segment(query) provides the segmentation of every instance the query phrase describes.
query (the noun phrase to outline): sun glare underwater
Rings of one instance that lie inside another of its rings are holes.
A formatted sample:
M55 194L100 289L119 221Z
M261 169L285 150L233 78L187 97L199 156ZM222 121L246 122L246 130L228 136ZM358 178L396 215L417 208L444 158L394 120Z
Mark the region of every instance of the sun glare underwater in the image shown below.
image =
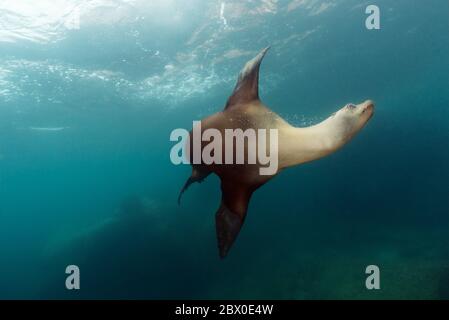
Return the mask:
M108 298L269 299L449 299L449 2L444 0L421 1L291 0L72 0L4 0L0 2L0 299L54 299ZM253 194L245 224L228 256L221 260L217 253L214 216L221 199L219 180L215 175L189 188L180 207L177 202L178 193L191 171L191 167L170 162L170 133L177 128L191 129L192 122L222 110L244 64L267 46L271 47L260 69L260 95L263 102L294 126L306 127L318 123L346 104L373 99L377 114L347 146L329 157L284 171ZM381 290L367 290L365 270L370 264L380 267ZM81 290L67 290L65 284L69 264L80 267ZM376 5L380 11L380 29L366 28L368 5Z

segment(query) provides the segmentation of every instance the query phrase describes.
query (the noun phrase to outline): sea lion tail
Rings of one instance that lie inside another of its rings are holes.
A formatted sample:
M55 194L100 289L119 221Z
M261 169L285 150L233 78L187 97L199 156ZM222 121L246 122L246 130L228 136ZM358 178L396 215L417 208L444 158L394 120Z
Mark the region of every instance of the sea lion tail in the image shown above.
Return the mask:
M193 169L192 174L187 180L181 190L179 194L177 202L179 206L180 205L182 196L185 191L189 188L192 183L198 182L200 183L211 173L206 171L201 171L197 169Z
M188 178L181 190L178 196L178 200L177 201L179 206L181 203L181 199L184 192L188 189L191 184L195 182L195 180L192 176Z

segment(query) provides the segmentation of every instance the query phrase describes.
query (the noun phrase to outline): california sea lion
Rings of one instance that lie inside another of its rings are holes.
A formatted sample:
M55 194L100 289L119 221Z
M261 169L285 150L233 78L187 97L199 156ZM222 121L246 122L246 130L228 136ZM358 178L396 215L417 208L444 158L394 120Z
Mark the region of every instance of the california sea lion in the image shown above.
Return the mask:
M261 175L260 170L262 166L259 162L255 164L207 164L203 162L192 165L192 174L187 181L181 191L178 201L185 190L194 182L200 182L210 174L215 173L221 180L222 199L216 215L216 230L220 257L225 257L237 236L244 222L249 202L253 192L272 178L283 169L321 158L338 150L360 131L373 115L374 105L372 101L368 100L358 105L348 104L320 123L306 128L298 128L289 124L260 101L258 91L259 68L262 60L269 48L265 48L253 59L246 63L240 74L234 90L226 104L224 110L202 120L201 125L201 131L212 128L219 130L223 137L225 129L272 129L277 129L278 137L278 166L275 173L267 175ZM222 148L222 153L225 158L226 148ZM192 151L191 146L189 156L192 161ZM206 144L202 142L201 149Z

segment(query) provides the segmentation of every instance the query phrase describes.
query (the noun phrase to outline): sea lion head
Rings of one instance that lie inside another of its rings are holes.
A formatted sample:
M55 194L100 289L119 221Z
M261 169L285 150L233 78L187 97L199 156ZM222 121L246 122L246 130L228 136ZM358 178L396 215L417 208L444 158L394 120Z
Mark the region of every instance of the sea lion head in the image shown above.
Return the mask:
M373 115L374 113L374 104L370 99L360 104L356 105L351 103L347 104L342 108L335 113L332 117L332 121L336 126L341 136L344 140L348 140L354 136L358 132L362 129Z

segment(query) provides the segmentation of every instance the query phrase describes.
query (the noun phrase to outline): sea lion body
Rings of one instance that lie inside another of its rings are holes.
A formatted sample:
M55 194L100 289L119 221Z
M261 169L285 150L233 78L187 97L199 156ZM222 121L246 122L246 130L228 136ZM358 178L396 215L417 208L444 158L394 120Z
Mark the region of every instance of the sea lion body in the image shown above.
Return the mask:
M231 150L223 143L221 149L221 163L194 163L192 155L194 151L191 143L189 157L192 164L192 174L181 191L180 196L194 182L200 182L213 172L221 179L222 200L216 215L216 230L220 257L225 257L236 238L244 222L252 193L280 172L286 168L321 158L338 150L355 136L373 115L374 106L370 99L358 105L348 104L327 119L316 125L304 128L299 128L292 126L260 101L258 91L259 66L268 49L264 50L247 63L240 73L238 81L233 93L228 100L224 110L201 120L201 135L209 129L219 132L222 137L226 137L226 129L245 131L249 129L257 131L264 129L267 134L273 128L276 132L277 167L275 171L269 174L261 174L261 169L267 166L258 160L254 163L225 163L226 154L232 151L232 156L236 155L235 144ZM273 152L271 141L272 137L268 135L265 141L265 147L268 152ZM207 147L209 141L201 140L201 150ZM248 144L245 144L244 154L248 154ZM190 140L194 139L191 131ZM262 138L256 135L257 140Z
M268 133L270 129L276 129L280 130L289 126L283 119L269 109L259 101L254 101L241 106L237 109L220 112L206 118L201 121L202 133L208 129L215 129L219 130L222 137L226 136L225 130L235 130L240 129L243 131L250 129L258 130L265 129ZM252 185L256 186L265 183L273 176L279 172L276 172L272 175L260 175L260 168L265 166L258 162L255 164L213 164L207 165L203 164L196 166L199 170L213 172L220 177L238 180L240 184ZM223 142L222 155L222 163L225 163L226 146ZM202 149L208 144L208 141L202 141ZM245 144L245 155L247 155L248 144ZM269 139L267 142L267 150L269 150Z

